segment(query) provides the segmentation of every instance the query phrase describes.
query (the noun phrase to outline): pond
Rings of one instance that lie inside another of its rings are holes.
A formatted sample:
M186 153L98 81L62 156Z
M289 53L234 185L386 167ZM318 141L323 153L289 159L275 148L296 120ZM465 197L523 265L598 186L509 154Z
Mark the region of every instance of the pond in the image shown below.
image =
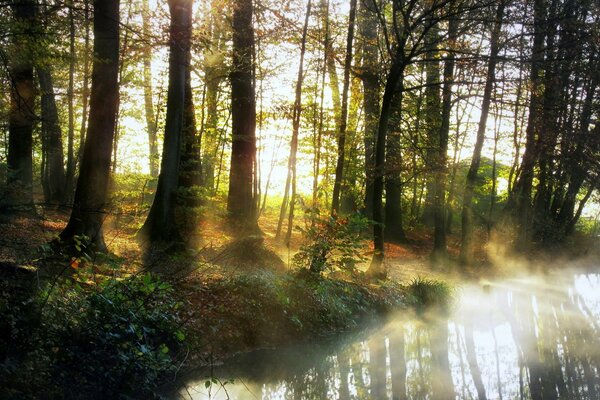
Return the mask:
M449 317L431 314L408 316L404 313L375 328L366 329L361 334L274 350L256 352L242 356L209 372L204 371L180 388L176 398L209 399L465 399L600 399L600 274L556 272L542 277L500 280L464 285L457 289L457 299ZM217 383L206 386L207 376L213 376Z

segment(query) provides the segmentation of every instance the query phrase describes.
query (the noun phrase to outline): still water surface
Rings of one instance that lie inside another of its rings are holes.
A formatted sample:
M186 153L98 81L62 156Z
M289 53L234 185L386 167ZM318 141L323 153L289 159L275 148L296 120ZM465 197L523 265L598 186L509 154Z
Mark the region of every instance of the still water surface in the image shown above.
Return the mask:
M457 290L458 300L449 317L429 315L409 317L405 313L380 326L352 337L343 336L336 340L250 354L216 369L211 373L222 382L233 379L233 383L205 387L206 375L190 380L179 392L179 398L206 399L435 399L600 399L600 275L585 273L554 273L538 278L511 279L477 285L465 285Z

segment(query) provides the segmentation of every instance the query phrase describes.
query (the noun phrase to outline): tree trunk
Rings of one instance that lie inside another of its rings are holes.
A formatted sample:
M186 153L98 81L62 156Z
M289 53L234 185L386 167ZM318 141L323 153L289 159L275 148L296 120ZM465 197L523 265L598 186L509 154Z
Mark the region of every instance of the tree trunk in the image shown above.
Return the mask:
M153 100L152 73L151 67L152 57L152 45L146 44L143 49L143 75L144 97L145 116L147 128L149 148L149 163L150 173L152 177L158 177L158 163L159 159L157 141L157 122L154 111ZM149 0L142 0L142 33L145 40L150 40L151 32L150 19Z
M68 101L68 123L67 156L67 162L64 181L63 198L65 204L70 204L72 199L74 178L75 160L74 146L75 136L74 94L75 72L76 62L75 39L76 34L75 29L74 7L73 0L71 0L69 4L69 72ZM87 18L87 9L86 11L86 20Z
M306 47L306 42L309 19L311 11L311 0L308 0L301 40L301 45L300 60L295 91L295 98L292 121L293 129L290 147L290 153L288 161L288 174L286 182L286 190L291 185L291 195L289 198L289 210L287 230L285 242L288 246L290 241L293 227L294 208L296 197L296 182L297 178L296 173L298 142L299 131L301 119L302 103L302 90L304 75L304 62ZM283 199L287 201L287 190ZM282 213L285 209L285 205L282 203ZM282 225L280 221L278 228ZM279 228L277 234L279 234Z
M253 191L254 173L254 162L256 155L256 112L255 89L253 83L253 60L254 32L252 20L253 12L253 5L252 0L236 0L233 5L233 62L231 75L232 141L231 162L227 208L230 218L231 224L237 228L241 228L243 232L253 232L258 230L256 215L256 204Z
M452 84L454 77L455 60L452 51L452 44L456 39L459 21L455 18L451 18L448 23L448 41L450 49L444 61L444 69L443 73L444 81L442 92L441 124L439 131L439 141L437 144L437 152L434 163L433 202L434 238L434 243L432 255L434 259L441 258L446 258L447 254L446 235L446 191L447 167L447 158L449 134L450 130L450 118L452 107Z
M112 144L113 140L119 91L118 85L119 57L119 0L94 0L94 55L92 82L88 135L85 144L72 212L68 224L60 236L64 240L72 239L76 235L87 235L100 251L106 251L102 230L108 187Z
M156 194L148 216L139 233L140 238L153 242L160 241L169 242L182 241L175 218L175 209L177 201L184 117L186 82L186 74L189 67L189 56L191 37L192 11L192 0L168 0L171 20L170 29L169 80L163 151L161 165Z
M361 40L362 54L361 77L363 85L364 132L365 162L365 214L368 218L372 218L373 214L373 183L375 139L377 131L377 124L379 113L379 91L378 66L379 54L377 34L377 16L375 12L374 0L362 0L360 10L359 29Z
M194 207L200 205L200 188L202 184L202 167L200 155L202 138L196 127L195 112L191 80L190 57L188 57L188 62L186 66L185 91L183 125L182 142L183 140L179 179L179 185L182 190L181 196L184 204Z
M402 189L401 174L403 166L400 128L401 130L401 119L404 90L403 80L399 80L392 102L394 105L388 129L392 130L387 137L386 150L385 195L386 200L384 217L385 223L384 234L388 241L401 242L406 240L403 224L402 193Z
M490 54L488 62L486 82L482 101L481 114L478 127L475 146L466 180L463 198L461 248L460 259L463 264L468 264L472 263L474 254L473 235L473 216L472 203L478 171L481 159L481 153L485 137L486 126L494 87L497 59L499 48L500 35L503 21L505 2L502 0L498 5L496 12L494 25L490 39Z
M531 197L534 171L534 167L537 159L537 150L536 139L539 122L539 112L541 108L542 92L542 73L544 57L545 20L546 0L534 0L534 25L530 80L531 92L529 106L525 148L518 179L513 188L509 201L506 206L506 210L512 213L514 222L518 231L517 244L521 247L525 246L530 242L531 220Z
M33 50L27 41L31 39L35 22L35 3L31 0L20 0L12 4L15 19L19 28L24 32L13 32L13 43L15 50L9 66L11 81L11 98L9 114L7 166L8 170L7 179L8 190L7 205L11 206L32 207L33 203L33 194L32 190L33 178L33 163L32 156L33 128L36 117L34 111L36 93L34 85L33 56ZM21 52L16 52L17 48L21 49Z
M345 150L348 110L348 96L350 81L350 71L352 63L352 58L354 34L356 15L357 0L351 0L346 45L346 52L344 66L344 72L340 123L337 141L338 149L332 200L332 214L335 215L339 213L340 194L344 183L344 172Z
M83 63L84 64L82 98L82 112L81 123L79 133L79 146L77 158L73 163L70 170L67 166L67 173L66 182L68 196L71 197L73 193L73 182L75 178L75 164L78 163L81 165L85 144L86 133L87 133L88 102L90 94L89 82L90 76L90 34L89 11L89 1L86 1L84 6L85 20L85 39Z
M42 136L45 149L45 158L44 175L42 176L45 202L51 204L64 204L65 176L63 154L62 133L60 127L58 113L55 98L52 76L46 66L37 66L37 72L41 93Z
M438 48L440 40L439 28L433 23L436 17L430 13L427 20L429 24L434 24L434 25L425 36L424 40L425 50L424 56L425 80L425 99L423 120L424 118L425 140L424 159L426 167L426 182L425 203L423 208L422 221L428 227L434 225L435 200L436 192L436 170L438 167L440 147L441 117L441 106L440 85L441 71L439 58L441 53Z
M385 278L388 275L383 262L385 253L384 242L383 197L385 165L386 138L391 109L395 92L399 82L403 78L406 65L404 55L404 46L399 44L391 67L386 79L379 120L376 140L373 191L373 214L374 226L373 230L374 246L374 254L368 271L369 275Z

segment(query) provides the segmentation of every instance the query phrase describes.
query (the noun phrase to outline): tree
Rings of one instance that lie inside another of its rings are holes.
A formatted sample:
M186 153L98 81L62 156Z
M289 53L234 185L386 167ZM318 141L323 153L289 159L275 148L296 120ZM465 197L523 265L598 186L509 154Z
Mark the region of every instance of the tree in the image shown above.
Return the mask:
M7 183L9 192L7 202L9 206L20 206L31 207L33 203L32 185L33 181L33 163L32 154L33 128L36 117L34 110L36 93L34 85L34 64L33 60L34 50L31 41L34 28L36 11L35 4L32 0L19 0L12 4L13 13L15 19L13 41L14 49L9 68L9 74L11 89L11 98L9 116L9 127L7 164L8 168ZM18 48L23 50L18 52Z
M44 163L42 167L42 183L45 201L51 204L62 204L65 200L65 175L63 155L62 132L60 127L57 107L56 103L52 76L47 66L38 64L36 68L41 92L41 105L42 135L43 151L45 155Z
M455 55L452 47L457 38L458 27L459 23L457 18L450 18L448 22L447 39L449 48L444 61L442 96L441 118L438 136L438 141L434 158L433 201L434 236L433 253L434 259L447 257L446 236L446 188L445 184L447 177L447 157L450 126L450 116L452 109L452 86L454 78L455 59Z
M300 60L295 91L295 97L292 121L293 128L290 146L290 154L288 160L288 172L286 180L286 185L277 228L276 237L279 237L284 216L288 200L288 196L291 184L291 195L289 199L289 206L288 223L286 237L286 243L289 243L292 231L296 191L296 169L299 131L301 119L302 103L302 89L304 77L304 62L309 19L311 11L312 4L311 0L308 0L302 33L300 55Z
M346 43L346 51L344 65L344 71L342 99L340 119L339 123L337 161L336 163L335 176L332 199L332 214L336 215L339 211L340 195L344 179L345 146L348 115L348 96L350 81L350 71L352 62L353 44L356 15L357 0L351 0Z
M360 9L359 28L362 52L362 59L360 75L363 85L364 133L365 163L365 214L370 218L373 214L373 179L374 157L375 138L377 130L377 122L379 114L379 107L380 87L378 72L378 66L379 56L377 32L377 22L376 6L373 0L362 0Z
M467 176L463 197L461 248L460 258L464 264L468 264L472 262L473 258L473 218L472 201L479 167L481 160L481 152L484 141L487 122L494 86L496 79L496 67L498 55L500 48L500 36L504 17L505 1L501 0L498 4L496 9L494 23L490 39L490 52L487 67L487 71L486 80L482 102L480 119L477 132L476 141L471 160L471 164Z
M78 235L86 235L101 252L106 250L102 229L108 189L112 145L114 134L118 99L119 43L119 0L95 0L93 21L94 41L93 45L96 56L93 61L92 84L90 99L89 127L84 149L71 215L67 225L60 236L62 240L69 240Z
M186 86L186 75L189 68L189 58L191 39L192 9L192 0L168 0L171 21L170 26L169 81L167 99L167 106L165 126L165 135L161 165L156 194L147 218L139 233L139 237L150 242L164 241L166 242L181 241L181 236L175 218L175 209L177 202L185 106Z
M157 120L154 112L153 99L152 76L151 64L152 62L152 48L148 43L143 49L143 75L144 97L145 117L148 134L149 152L149 161L150 173L152 177L158 176L158 161L159 159L157 141ZM149 0L142 0L142 27L144 38L149 41L151 33L150 19Z
M196 127L195 110L193 98L193 91L191 81L191 74L190 61L188 60L185 82L184 117L183 116L182 138L182 149L179 179L179 186L181 190L180 196L185 204L192 206L197 206L200 202L200 194L199 190L202 184L202 167L200 155L202 140L201 134Z
M242 232L258 231L256 203L254 197L254 169L256 154L256 109L255 90L253 82L253 51L254 47L253 10L252 0L235 0L233 4L233 62L230 76L231 82L231 99L232 141L229 187L227 203L227 208L232 225L241 228Z

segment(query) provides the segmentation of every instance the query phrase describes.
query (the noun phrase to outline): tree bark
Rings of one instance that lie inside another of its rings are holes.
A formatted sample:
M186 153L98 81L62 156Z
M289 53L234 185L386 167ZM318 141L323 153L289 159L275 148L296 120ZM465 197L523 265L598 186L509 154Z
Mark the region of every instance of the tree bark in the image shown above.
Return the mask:
M378 66L379 54L377 32L377 16L375 12L375 7L374 0L363 0L360 7L359 30L362 41L362 54L361 77L363 85L364 133L365 161L365 196L364 205L366 218L372 218L373 214L373 183L375 139L377 131L377 124L379 113L379 97L380 91L378 75Z
M33 178L33 160L32 156L33 134L33 128L36 117L34 111L36 93L34 83L33 50L28 42L31 38L35 24L35 3L31 0L20 0L12 4L14 16L18 26L24 32L13 32L13 44L15 51L9 65L11 85L8 136L8 146L7 163L8 171L7 178L8 194L6 202L8 206L26 207L33 207L33 194L32 190ZM23 37L25 42L18 39ZM18 54L17 47L21 50Z
M448 23L448 44L449 49L446 57L444 61L442 96L441 121L436 157L434 162L433 203L434 237L434 243L432 255L434 259L441 258L446 258L447 254L446 233L446 215L447 211L446 200L447 159L448 146L450 127L450 118L452 107L452 86L454 78L454 74L455 60L452 51L453 43L456 39L459 21L455 18L451 18Z
M350 81L350 71L352 63L353 45L355 25L356 15L357 0L350 0L350 7L347 38L346 43L346 52L344 66L344 71L342 97L341 111L337 141L338 149L332 200L332 215L338 214L340 206L340 195L344 181L344 172L345 150L348 110L348 96Z
M154 111L153 100L152 73L151 65L152 61L152 45L146 44L143 49L143 72L144 102L145 116L147 128L149 148L149 162L150 174L153 178L158 176L158 163L159 159L157 141L157 122ZM149 41L151 34L150 19L149 0L142 0L142 33L145 40Z
M373 230L374 246L374 254L368 271L369 275L384 278L388 275L383 262L385 253L384 240L383 197L385 165L386 139L389 120L394 94L400 80L403 79L405 67L404 49L404 45L398 45L393 62L387 75L382 102L376 140L373 191L373 216L374 226Z
M62 133L60 127L52 77L50 72L45 65L36 67L41 93L41 104L42 136L45 149L45 160L44 173L42 178L45 202L51 204L64 204L65 175L63 153Z
M186 74L189 67L189 56L191 37L192 9L192 0L168 0L171 19L170 32L169 78L165 132L161 165L156 194L148 216L139 233L139 238L153 242L172 242L181 241L181 237L175 217L175 209L177 201L184 118L186 83Z
M85 144L72 212L68 224L59 237L64 240L70 240L76 235L87 235L100 251L106 250L102 229L104 218L110 170L111 152L114 133L119 90L118 85L119 57L119 0L94 0L94 52L97 56L93 62L92 85L88 134Z
M202 165L200 156L202 137L196 126L195 111L193 99L193 94L191 82L190 54L188 57L188 62L186 66L184 110L182 139L183 143L180 167L179 185L182 190L180 194L184 204L194 207L200 205L200 188L202 184Z
M231 225L237 228L241 228L241 233L256 232L258 228L256 217L256 205L253 188L254 178L254 163L256 155L256 110L255 89L253 83L253 51L254 43L253 14L253 5L252 0L236 0L233 5L233 62L231 75L232 137L232 146L228 197L227 208L230 218Z

